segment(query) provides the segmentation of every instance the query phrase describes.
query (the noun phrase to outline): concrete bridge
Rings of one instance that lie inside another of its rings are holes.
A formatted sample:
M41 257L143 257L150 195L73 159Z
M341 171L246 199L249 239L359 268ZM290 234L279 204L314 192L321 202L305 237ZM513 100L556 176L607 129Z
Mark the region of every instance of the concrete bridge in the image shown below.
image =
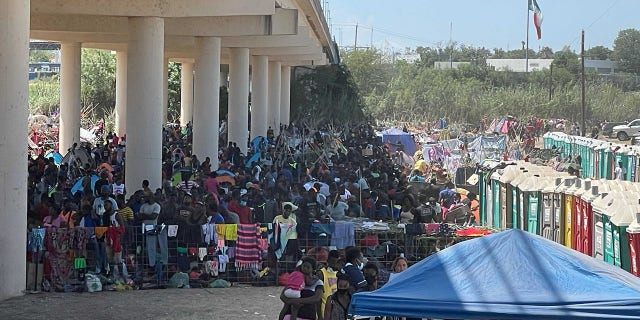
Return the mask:
M235 141L246 154L246 140L266 133L269 126L278 131L279 125L289 123L291 67L299 65L321 65L337 61L337 49L332 40L319 0L0 0L0 186L0 300L21 294L25 287L26 255L27 147L24 137L28 113L28 56L30 39L61 42L61 71L60 149L63 154L73 143L80 142L81 78L81 47L114 50L117 55L116 86L116 126L118 135L127 134L126 181L134 186L144 179L149 179L152 188L161 186L161 126L167 120L167 66L169 61L180 62L182 67L181 123L193 122L193 152L201 158L211 157L213 167L217 167L219 96L222 64L228 64L229 94L228 132L230 141ZM248 102L250 84L252 89L251 130L248 134Z

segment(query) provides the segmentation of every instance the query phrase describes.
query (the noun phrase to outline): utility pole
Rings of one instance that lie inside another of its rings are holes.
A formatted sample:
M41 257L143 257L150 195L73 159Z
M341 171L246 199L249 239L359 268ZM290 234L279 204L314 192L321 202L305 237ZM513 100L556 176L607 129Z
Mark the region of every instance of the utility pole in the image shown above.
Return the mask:
M356 23L355 30L355 34L354 47L354 51L357 50L357 46L358 30L358 23Z
M553 84L553 77L552 79L553 73L553 61L550 65L550 69L549 84L549 100L550 102L552 98Z
M373 49L373 27L371 28L370 41L370 49Z
M582 121L581 128L583 137L586 130L585 124L586 120L586 116L585 112L586 108L585 95L585 32L586 31L582 30L581 39L581 94L581 103Z
M450 22L450 56L450 69L453 69L453 61L452 57L453 53L453 49L452 32L452 22Z

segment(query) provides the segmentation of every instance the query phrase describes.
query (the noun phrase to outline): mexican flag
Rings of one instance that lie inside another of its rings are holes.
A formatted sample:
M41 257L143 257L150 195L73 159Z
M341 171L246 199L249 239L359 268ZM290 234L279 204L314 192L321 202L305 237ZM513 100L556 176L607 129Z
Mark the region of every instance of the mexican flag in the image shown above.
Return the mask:
M534 24L536 28L537 34L538 39L541 39L541 26L543 19L543 15L538 5L536 0L528 0L528 6L530 11L533 11L534 15Z

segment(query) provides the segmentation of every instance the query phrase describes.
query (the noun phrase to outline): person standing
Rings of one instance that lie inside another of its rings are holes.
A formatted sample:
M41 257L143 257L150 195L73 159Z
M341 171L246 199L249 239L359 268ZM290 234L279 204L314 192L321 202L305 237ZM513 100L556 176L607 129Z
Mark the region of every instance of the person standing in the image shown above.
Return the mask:
M324 304L323 315L323 320L344 320L348 319L348 310L351 299L351 294L349 291L349 278L346 274L338 273L337 277L336 292L327 298L327 303Z
M156 230L157 220L161 210L161 206L156 201L153 193L149 191L145 191L143 195L143 200L144 202L136 215L138 220L142 220L144 231L146 234L146 239L149 262L149 267L154 267L156 263L156 258L157 254L156 249L156 244L159 243L161 252L161 256L163 264L167 264L168 260L168 255L167 232L166 228L159 231Z
M615 179L618 180L626 180L626 168L623 167L623 165L622 161L618 161L618 167L616 167L614 171Z

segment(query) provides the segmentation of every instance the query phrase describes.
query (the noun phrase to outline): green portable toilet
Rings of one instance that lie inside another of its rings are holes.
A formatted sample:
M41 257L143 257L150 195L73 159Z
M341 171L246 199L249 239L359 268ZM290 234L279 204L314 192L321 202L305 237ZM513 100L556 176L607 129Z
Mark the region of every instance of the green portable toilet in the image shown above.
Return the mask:
M602 142L598 142L600 143L593 148L595 156L595 161L594 166L596 171L594 175L595 179L604 179L603 173L604 171L604 151L607 147L608 146L604 143Z
M610 143L608 147L604 149L603 154L603 159L601 179L612 179L613 167L613 165L615 161L615 157L613 151L614 148L612 143Z
M583 171L586 173L585 176L593 179L597 179L595 174L596 169L595 164L595 151L594 149L598 141L598 140L587 138L587 144L585 150L585 155L586 155L583 159Z
M512 210L511 210L513 225L512 227L516 229L524 229L525 226L523 216L522 207L521 192L518 186L526 181L531 175L528 170L524 167L519 167L521 173L514 178L511 182L512 200Z
M539 184L542 180L539 174L535 174L524 183L520 185L521 191L521 196L523 200L523 205L522 209L523 213L526 218L526 231L535 234L540 234L539 225L539 213L542 202Z
M638 150L635 146L631 146L627 154L628 155L628 159L627 168L626 168L628 180L634 182L638 182L638 179L636 175L636 169L638 165Z
M511 186L510 182L517 177L520 171L516 165L509 165L503 169L503 171L498 180L499 181L500 197L500 214L498 218L499 220L500 229L509 229L513 227L513 218L511 213L512 209L512 195ZM494 225L497 223L494 221Z
M493 228L500 229L500 208L501 204L500 199L500 184L498 180L501 174L498 169L492 174L490 184L491 184L492 200L491 211L488 215L488 225L492 226Z
M609 193L601 193L600 197L599 197L592 202L594 217L594 221L599 219L602 223L602 242L603 248L602 252L603 256L602 259L609 264L614 265L613 232L609 214L607 207L611 205L616 197L622 197L622 194L618 194L617 192Z
M551 149L552 143L552 137L551 139L552 132L547 132L543 134L543 148L546 149Z
M629 199L626 203L622 203L619 207L615 208L615 204L609 207L610 210L614 210L614 212L610 219L612 229L614 260L614 265L622 268L627 271L631 270L630 265L630 261L628 241L628 236L626 230L633 221L634 223L638 210L638 206L634 204L633 200ZM638 199L637 194L633 198ZM634 201L638 204L637 200Z
M480 169L477 173L479 177L478 182L478 198L480 205L480 224L486 227L486 211L487 201L485 179L485 174L487 174L486 169Z

